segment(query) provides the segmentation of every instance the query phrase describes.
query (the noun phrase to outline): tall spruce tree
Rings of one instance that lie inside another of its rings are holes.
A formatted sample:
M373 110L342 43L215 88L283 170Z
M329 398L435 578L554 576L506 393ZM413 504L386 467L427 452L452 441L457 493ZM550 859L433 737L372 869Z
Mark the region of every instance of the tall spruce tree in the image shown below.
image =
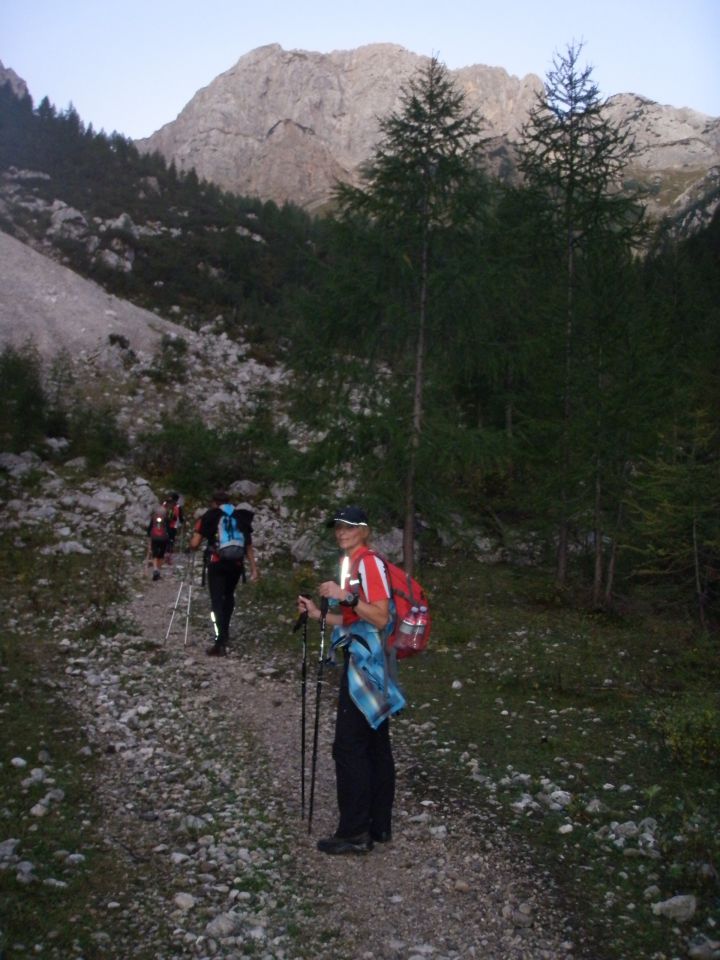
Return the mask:
M404 356L412 357L411 385L412 399L404 475L404 525L403 548L405 568L411 572L414 558L417 466L424 425L426 385L426 361L433 325L433 280L438 242L443 233L457 234L477 217L480 182L473 145L479 131L479 119L465 108L464 95L455 88L445 66L434 57L401 92L399 110L380 120L381 139L365 169L363 187L340 186L337 193L341 215L349 220L368 222L384 239L385 248L397 251L396 268L405 291L402 309L393 308L393 318L405 342Z
M602 364L599 355L590 356L582 340L596 313L591 294L599 268L608 280L608 263L636 243L641 215L636 199L621 193L622 173L633 150L627 134L605 117L598 87L592 79L592 68L580 64L582 44L569 44L564 54L556 55L543 89L523 129L520 147L520 166L529 187L538 194L546 216L542 244L555 248L557 296L555 327L557 333L561 405L558 412L557 539L556 583L561 587L566 583L570 526L573 515L581 512L578 499L583 489L592 489L597 504L599 473L589 479L584 465L578 458L588 456L577 441L581 423L581 392L598 390L597 377ZM602 532L595 530L595 543L602 544ZM604 338L594 338L599 346Z

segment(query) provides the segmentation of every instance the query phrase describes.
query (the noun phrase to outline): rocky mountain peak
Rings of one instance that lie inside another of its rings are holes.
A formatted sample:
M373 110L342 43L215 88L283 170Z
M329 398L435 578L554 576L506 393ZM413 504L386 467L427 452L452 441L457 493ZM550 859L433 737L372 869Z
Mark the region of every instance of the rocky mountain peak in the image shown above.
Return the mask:
M327 53L284 49L277 43L253 49L193 96L177 118L149 137L136 143L141 150L158 151L184 171L194 167L198 175L232 192L283 202L290 201L313 211L329 200L337 181L357 182L361 165L370 156L379 136L378 120L398 108L400 90L428 59L395 44L381 43ZM639 149L632 173L653 187L652 211L658 214L674 210L678 200L720 163L720 121L684 107L663 106L635 93L622 93L609 98L607 110L612 119L628 127ZM473 65L449 72L465 95L468 109L476 111L483 121L482 136L500 164L494 172L512 176L512 144L544 84L538 76L515 77L500 67Z
M175 121L138 143L140 150L159 151L181 169L195 168L199 176L235 192L283 202L288 200L312 209L327 201L337 180L356 181L359 166L368 158L378 139L378 119L398 108L400 90L428 59L394 44L376 44L325 54L299 50L286 51L276 43L249 52L192 98ZM498 67L472 66L455 73L472 109L476 107L484 120L484 135L493 138L516 132L541 85L540 78L530 75L520 80Z

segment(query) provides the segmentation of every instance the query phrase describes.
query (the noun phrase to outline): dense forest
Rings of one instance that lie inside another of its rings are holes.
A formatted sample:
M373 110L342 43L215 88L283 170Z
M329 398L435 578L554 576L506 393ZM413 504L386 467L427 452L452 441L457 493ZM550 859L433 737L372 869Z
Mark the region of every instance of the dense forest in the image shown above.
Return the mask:
M458 543L469 530L483 531L509 550L523 550L552 569L556 598L571 597L598 609L614 609L635 595L651 596L653 603L691 611L706 627L718 622L720 579L720 217L692 237L676 241L644 220L641 196L622 177L633 145L606 120L591 71L580 64L580 47L558 56L519 147L522 186L504 184L484 173L480 117L468 115L443 66L435 60L405 89L398 113L381 121L381 137L360 188L339 187L332 211L314 219L296 207L230 195L153 155L142 155L128 139L87 128L71 106L63 112L0 88L0 168L44 171L50 178L33 181L33 194L49 203L58 197L96 222L126 213L136 225L161 224L163 229L118 238L134 247L133 270L120 273L93 262L83 241L63 240L62 253L74 268L142 306L165 311L178 304L185 323L198 326L219 317L227 335L245 337L267 360L281 360L295 372L289 387L295 421L324 438L306 454L302 470L309 477L351 463L356 487L375 514L404 527L406 564L411 565L417 546L432 548L433 531L457 517ZM48 215L3 209L0 226L10 233L42 236Z

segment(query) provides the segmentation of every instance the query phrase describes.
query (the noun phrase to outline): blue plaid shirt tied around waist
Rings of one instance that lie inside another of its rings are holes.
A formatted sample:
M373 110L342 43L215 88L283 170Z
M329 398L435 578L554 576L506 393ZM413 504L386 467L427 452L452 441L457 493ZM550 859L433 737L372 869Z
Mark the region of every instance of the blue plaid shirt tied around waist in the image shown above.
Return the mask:
M404 708L407 704L394 676L395 671L387 661L383 639L377 629L365 621L358 621L351 624L334 627L331 639L331 650L343 648L349 652L349 660L347 665L349 693L354 703L362 712L373 729L377 729L384 721Z

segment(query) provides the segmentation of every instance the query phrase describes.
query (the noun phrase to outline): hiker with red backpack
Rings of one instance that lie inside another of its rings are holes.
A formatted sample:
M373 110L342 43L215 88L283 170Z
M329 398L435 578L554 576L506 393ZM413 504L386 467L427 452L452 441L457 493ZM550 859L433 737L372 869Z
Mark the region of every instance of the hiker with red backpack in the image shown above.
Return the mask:
M171 515L169 523L169 539L166 554L166 562L172 564L172 558L178 531L184 525L184 512L179 493L173 492L168 495L166 500L170 505L171 511Z
M211 507L197 521L187 549L194 551L206 540L207 578L211 606L211 616L214 632L214 644L205 651L210 656L226 656L229 639L229 627L235 604L235 591L240 578L245 582L245 559L249 563L251 581L258 581L259 575L252 540L252 523L253 513L250 509L232 507L228 494L223 491L218 491L213 494Z
M340 686L332 754L335 763L339 820L337 829L332 836L318 841L317 848L326 854L362 854L372 850L374 843L389 842L395 787L395 768L390 739L389 718L404 708L405 700L388 667L386 639L393 628L392 594L387 565L369 546L370 529L367 514L358 506L348 506L336 512L327 525L333 528L342 557L338 580L320 583L321 608L306 596L298 596L298 611L312 620L320 620L322 633L326 622L334 628L330 647L344 651L344 665Z
M157 581L161 579L161 571L170 539L171 506L169 500L164 500L161 504L155 507L151 514L147 525L146 532L149 539L149 554L153 568L152 580Z

